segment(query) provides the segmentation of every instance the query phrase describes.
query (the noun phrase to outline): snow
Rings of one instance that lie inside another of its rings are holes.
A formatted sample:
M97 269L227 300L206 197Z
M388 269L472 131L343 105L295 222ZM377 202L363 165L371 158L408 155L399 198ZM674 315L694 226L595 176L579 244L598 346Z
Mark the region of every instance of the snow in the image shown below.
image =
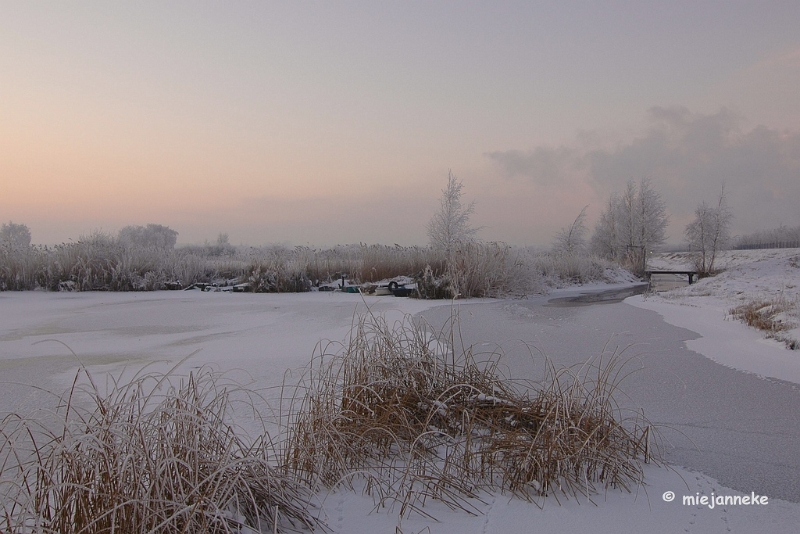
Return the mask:
M27 412L49 401L29 385L60 393L67 388L79 365L84 365L96 376L140 369L145 364L164 371L177 363L180 374L205 364L247 376L253 386L266 389L280 385L287 371L304 367L322 340L344 340L357 313L384 314L390 322L450 303L338 293L276 294L265 295L193 292L143 293L0 293L0 412ZM533 504L508 495L483 495L475 504L478 515L451 510L438 502L429 502L425 510L436 519L398 516L399 506L377 509L372 497L341 488L319 495L321 514L333 532L355 534L384 532L460 534L464 533L567 532L615 533L732 532L789 532L800 523L800 504L770 497L767 505L683 505L682 497L747 494L724 487L710 476L675 465L664 468L646 465L646 485L629 492L613 489L592 497L592 501L550 497ZM797 303L800 269L791 264L800 254L796 251L745 251L726 255L722 263L728 270L716 277L664 295L630 297L624 302L659 313L666 322L696 332L700 337L685 341L688 348L728 367L763 376L800 383L800 354L727 316L727 309L750 298L779 296ZM539 312L545 299L498 305L499 311L512 305L532 315L553 311ZM562 290L556 296L576 295L587 291L620 287L613 284ZM676 268L680 258L659 258L664 267ZM677 494L674 502L665 502L662 495L669 490ZM557 326L542 325L542 332ZM492 304L500 301L469 301Z
M800 300L800 249L768 249L764 250L724 251L719 258L719 265L724 271L713 277L703 279L694 284L661 294L631 297L625 301L630 304L659 313L668 323L697 332L703 337L685 342L687 347L723 365L762 376L800 383L800 352L787 350L783 342L765 338L763 333L730 317L730 309L752 301L785 302L791 311L783 316L795 327L781 335L789 339L800 339L800 318L797 313ZM678 270L691 268L689 258L684 254L664 254L648 260L649 268Z

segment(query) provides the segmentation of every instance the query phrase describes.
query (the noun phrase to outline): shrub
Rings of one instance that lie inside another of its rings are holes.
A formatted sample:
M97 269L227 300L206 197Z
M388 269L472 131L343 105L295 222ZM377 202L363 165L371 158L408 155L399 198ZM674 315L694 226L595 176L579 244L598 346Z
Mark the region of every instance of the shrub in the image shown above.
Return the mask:
M596 256L585 254L581 255L573 254L564 254L556 252L548 252L535 255L533 261L546 281L552 285L559 286L565 283L585 283L604 279L606 270L613 267L613 263Z

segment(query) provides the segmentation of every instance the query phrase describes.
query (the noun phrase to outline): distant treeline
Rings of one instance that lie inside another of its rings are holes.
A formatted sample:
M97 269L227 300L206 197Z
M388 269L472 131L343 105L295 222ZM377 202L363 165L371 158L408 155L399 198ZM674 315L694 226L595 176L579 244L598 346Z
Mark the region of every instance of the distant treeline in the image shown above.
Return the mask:
M781 226L771 230L757 232L752 234L741 236L736 239L733 248L737 250L756 249L779 248L800 248L800 226L792 227Z

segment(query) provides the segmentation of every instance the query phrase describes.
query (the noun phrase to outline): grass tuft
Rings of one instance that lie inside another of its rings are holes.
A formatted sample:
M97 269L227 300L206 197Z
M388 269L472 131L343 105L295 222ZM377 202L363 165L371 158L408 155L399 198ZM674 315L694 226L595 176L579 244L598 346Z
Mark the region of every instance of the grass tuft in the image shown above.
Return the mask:
M790 350L800 350L800 343L785 333L797 327L793 317L797 315L798 305L784 298L779 297L772 299L760 299L751 301L728 310L730 316L741 321L750 326L765 332L767 337L784 343Z
M612 397L622 376L619 353L613 354L608 362L587 363L580 369L551 370L543 383L522 385L500 375L496 358L480 365L469 350L455 355L447 345L409 317L394 326L372 315L359 319L347 344L334 353L321 352L302 382L305 394L293 415L283 463L290 473L312 486L352 486L354 478L364 479L364 489L375 496L379 506L398 507L401 517L412 512L426 515L422 507L429 498L441 501L453 508L476 513L471 500L485 490L508 491L530 500L546 495L589 496L599 488L617 487L627 490L643 482L642 462L653 460L650 425L640 417L624 421Z
M85 370L78 373L71 390L61 398L54 418L23 418L14 414L4 418L0 432L0 487L4 496L0 530L10 533L37 532L47 533L176 532L198 533L271 532L277 527L285 530L311 530L320 525L310 513L309 492L274 468L268 455L271 446L263 439L247 444L227 421L231 408L230 389L209 371L202 370L177 383L175 377L151 374L139 376L126 385L115 384L110 394L102 395Z

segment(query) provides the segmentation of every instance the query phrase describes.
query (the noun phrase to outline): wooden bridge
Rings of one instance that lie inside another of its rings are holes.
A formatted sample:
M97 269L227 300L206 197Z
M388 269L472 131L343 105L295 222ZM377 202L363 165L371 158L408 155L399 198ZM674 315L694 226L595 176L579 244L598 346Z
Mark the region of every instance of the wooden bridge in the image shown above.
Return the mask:
M696 270L645 270L645 277L648 282L650 282L652 275L687 275L690 286L693 282L698 273Z

